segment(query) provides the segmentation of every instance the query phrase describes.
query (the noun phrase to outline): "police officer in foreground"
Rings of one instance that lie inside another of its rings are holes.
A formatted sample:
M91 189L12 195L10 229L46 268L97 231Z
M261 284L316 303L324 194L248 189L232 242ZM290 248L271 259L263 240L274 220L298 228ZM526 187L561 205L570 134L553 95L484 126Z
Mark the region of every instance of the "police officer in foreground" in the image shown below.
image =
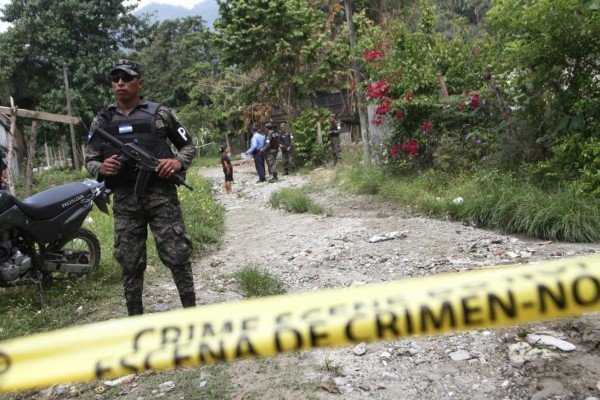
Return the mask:
M268 170L272 177L268 182L273 183L278 180L277 163L277 156L279 151L279 147L280 139L279 134L275 130L275 125L271 123L267 123L265 126L266 132L265 148L266 154L266 159Z
M284 170L283 175L289 175L290 170L295 171L295 166L293 158L293 136L288 132L286 123L280 123L280 143L279 145L282 153L283 167Z
M147 262L146 247L148 225L154 236L158 253L161 260L171 271L183 307L193 307L196 303L192 269L189 259L192 251L192 241L186 232L175 184L168 180L175 172L185 171L195 157L196 151L191 136L169 108L143 99L141 94L144 84L140 65L129 60L119 60L109 72L116 101L99 112L92 123L90 140L86 150L85 164L88 170L97 180L102 181L113 191L114 239L114 255L121 267L126 304L129 315L143 314L142 289ZM138 194L133 191L139 171L130 163L118 159L119 149L92 134L98 125L123 142L135 141L159 158L160 162L146 187ZM168 142L172 143L178 152L174 155Z
M337 121L337 117L336 114L330 114L329 120L330 124L328 135L331 143L333 156L333 165L336 166L341 160L341 146L340 141L341 127L341 123Z

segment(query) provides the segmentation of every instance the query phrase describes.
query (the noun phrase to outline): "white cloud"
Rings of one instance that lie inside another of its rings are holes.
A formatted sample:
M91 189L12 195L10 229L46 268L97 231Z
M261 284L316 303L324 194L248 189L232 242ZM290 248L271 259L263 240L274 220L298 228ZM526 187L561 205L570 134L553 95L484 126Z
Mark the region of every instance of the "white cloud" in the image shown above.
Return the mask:
M137 0L128 0L128 3L139 3L138 8L142 8L149 4L154 3L165 4L177 6L181 6L189 9L193 8L197 4L202 2L205 0L142 0L138 2Z

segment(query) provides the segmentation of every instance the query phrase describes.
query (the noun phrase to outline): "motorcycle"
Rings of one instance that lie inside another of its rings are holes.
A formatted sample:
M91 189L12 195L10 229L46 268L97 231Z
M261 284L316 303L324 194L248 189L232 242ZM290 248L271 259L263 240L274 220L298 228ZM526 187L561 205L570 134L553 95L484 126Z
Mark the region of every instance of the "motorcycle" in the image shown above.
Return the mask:
M86 218L93 208L92 202L104 213L109 214L108 209L110 191L106 189L104 183L89 179L83 181L64 184L36 194L21 201L6 191L0 189L0 287L12 287L24 285L37 285L41 306L42 280L50 281L55 278L65 278L88 275L98 268L101 253L100 242L95 234L82 226Z

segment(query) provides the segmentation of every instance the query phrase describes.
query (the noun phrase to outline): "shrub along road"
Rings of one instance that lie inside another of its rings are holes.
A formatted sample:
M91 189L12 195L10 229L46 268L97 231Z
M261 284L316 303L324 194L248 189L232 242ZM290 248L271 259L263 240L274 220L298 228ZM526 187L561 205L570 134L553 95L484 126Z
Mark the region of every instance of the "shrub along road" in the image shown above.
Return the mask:
M307 175L283 176L277 184L258 183L251 163L234 165L234 196L227 196L223 190L223 176L220 167L201 168L201 175L214 181L218 200L226 209L226 231L221 251L196 261L195 271L197 291L201 305L240 299L244 296L232 274L245 266L252 265L264 268L282 281L286 292L309 292L317 289L345 287L447 273L474 270L493 265L530 263L600 253L600 245L551 242L483 230L454 221L429 219L401 206L383 203L372 197L347 194L329 185L335 170L322 168ZM600 398L600 314L594 313L575 318L496 329L487 329L343 347L292 352L265 359L246 360L226 364L228 380L227 396L239 399L259 398L430 399L491 399ZM322 214L293 214L269 206L270 194L285 187L304 188L315 202L326 211ZM574 345L576 350L566 352L547 345L531 344L521 338L528 333L546 334ZM205 369L202 376L211 384L210 369Z

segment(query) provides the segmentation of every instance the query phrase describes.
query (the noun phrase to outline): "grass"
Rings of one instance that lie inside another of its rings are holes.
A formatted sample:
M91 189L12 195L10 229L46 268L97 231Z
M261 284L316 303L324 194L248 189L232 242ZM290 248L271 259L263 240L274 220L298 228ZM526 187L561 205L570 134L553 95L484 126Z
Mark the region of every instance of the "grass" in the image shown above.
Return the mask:
M342 167L337 169L332 182L348 191L359 194L371 194L400 205L414 209L428 216L439 218L448 217L484 228L499 229L509 233L521 233L535 238L573 242L592 242L600 240L600 200L570 191L563 187L556 187L551 190L543 189L523 177L516 177L511 174L498 171L489 171L476 174L453 176L432 171L424 174L415 174L411 176L395 177L388 174L380 166L345 163ZM461 205L453 204L453 200L460 196L465 200Z
M298 213L306 213L321 214L325 211L321 207L317 205L303 189L295 188L284 188L272 193L269 202L274 208L281 208L289 212Z
M217 155L212 156L208 157L195 159L194 163L194 167L195 166L199 168L205 168L219 166L220 164L220 157L218 154L218 149L217 151Z
M120 268L112 256L113 246L113 216L107 216L94 208L90 215L93 222L84 225L98 236L101 246L101 259L99 269L95 274L86 279L76 279L56 282L50 287L44 289L43 297L45 306L40 310L36 302L37 289L32 286L9 288L0 288L0 340L44 332L75 325L125 316L126 312L123 299ZM188 181L194 188L193 193L182 187L178 188L187 230L193 241L195 256L209 253L218 246L224 227L224 210L212 200L210 183L203 180L195 173L188 173ZM87 172L64 169L48 171L35 177L35 188L39 191L66 182L77 181L88 177ZM171 278L168 269L163 267L156 252L154 240L148 240L148 262L149 266L146 276L149 284ZM17 187L18 196L22 197L22 187ZM150 266L161 266L154 269Z
M233 275L235 279L236 279L244 292L246 297L261 297L281 294L285 293L283 286L283 282L278 278L265 269L255 265L248 265L243 267Z

